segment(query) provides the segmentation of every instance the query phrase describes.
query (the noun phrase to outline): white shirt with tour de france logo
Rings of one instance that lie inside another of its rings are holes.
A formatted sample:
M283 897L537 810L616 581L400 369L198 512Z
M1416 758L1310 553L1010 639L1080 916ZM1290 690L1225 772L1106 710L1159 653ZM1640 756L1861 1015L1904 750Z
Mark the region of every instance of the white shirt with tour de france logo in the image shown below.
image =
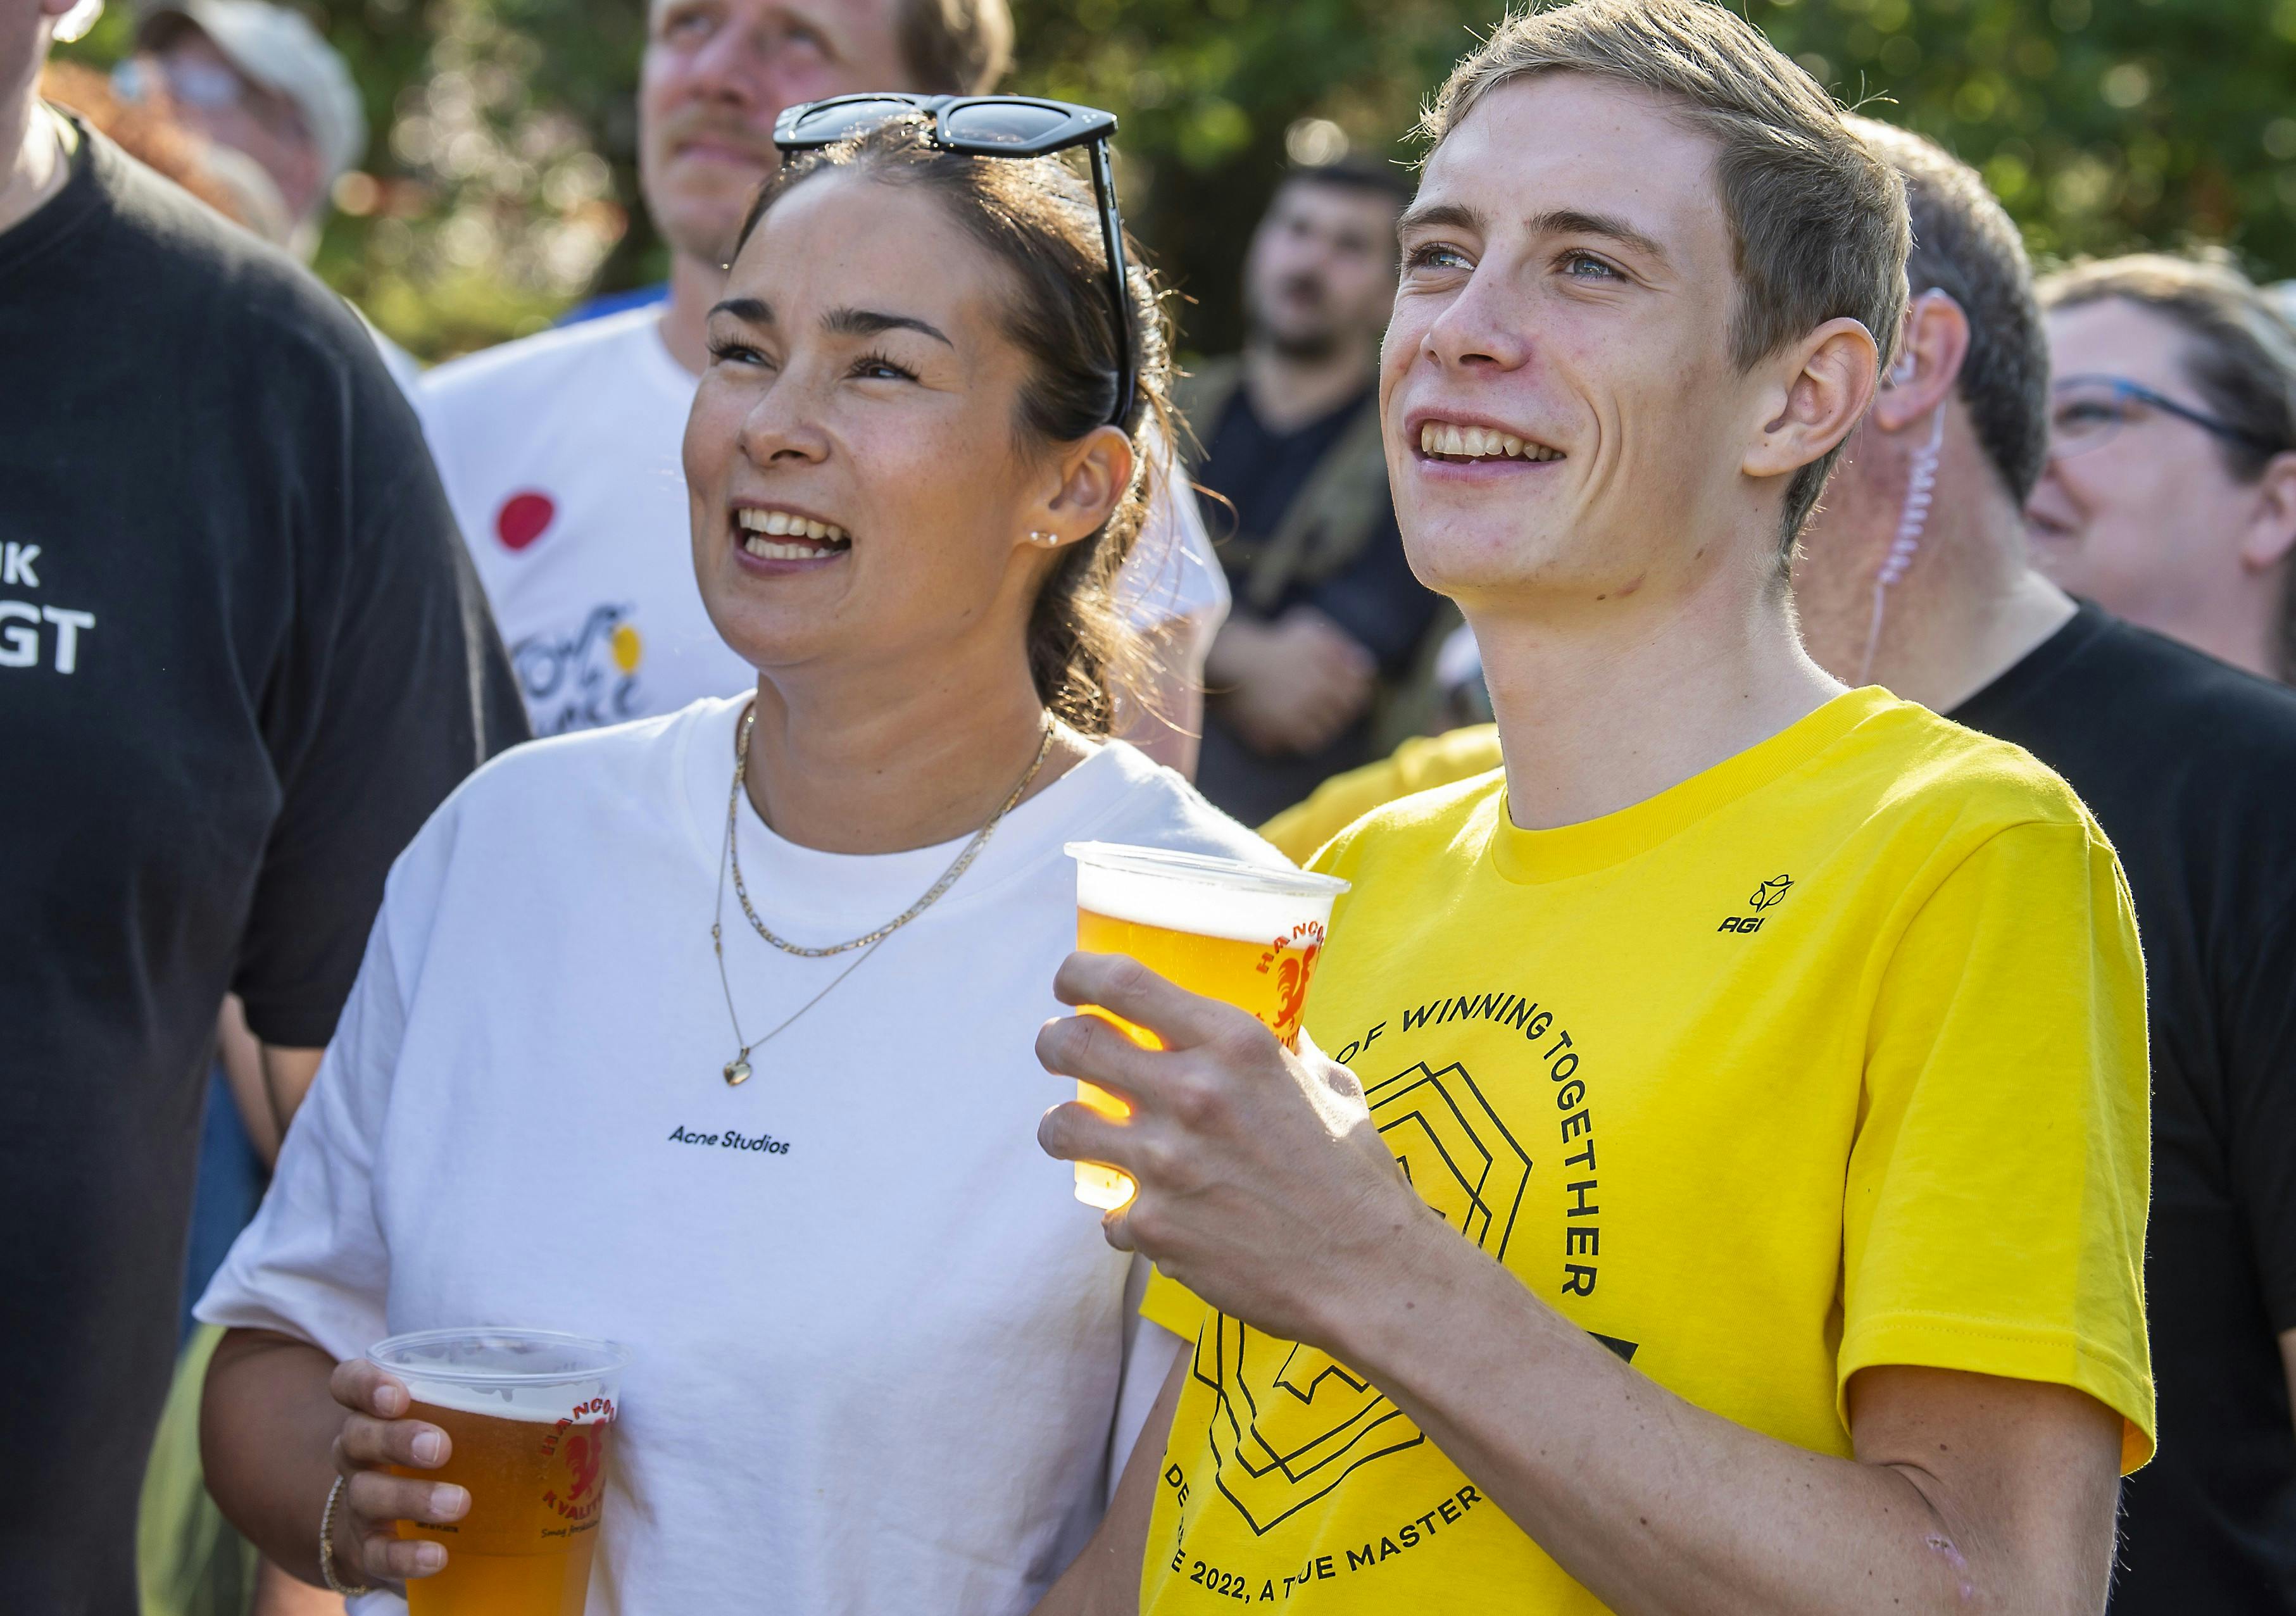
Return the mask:
M659 335L660 308L650 307L545 333L452 362L424 376L417 402L439 472L512 660L536 733L547 735L676 711L693 701L753 688L757 673L724 644L707 616L694 577L680 446L697 382L671 356ZM1230 595L1193 496L1174 497L1170 481L1160 484L1144 532L1119 582L1128 615L1143 630L1185 620L1200 652L1226 617Z
M1076 1090L1039 1066L1032 1046L1078 927L1071 840L1132 842L1282 864L1281 856L1127 744L1107 744L1009 815L955 885L779 1036L752 1051L753 1077L735 1089L720 1074L735 1048L709 937L742 700L716 700L673 716L515 747L476 773L437 813L394 867L357 985L259 1210L198 1308L207 1321L285 1332L344 1358L401 1331L491 1324L603 1335L632 1348L610 1460L592 1616L1021 1616L1085 1543L1180 1343L1135 1311L1145 1266L1106 1245L1096 1213L1073 1199L1072 1169L1037 1145L1039 1116ZM949 865L962 841L885 856L828 855L779 839L744 804L737 834L747 889L768 925L802 945L857 937L902 912ZM732 994L753 1039L816 995L856 957L796 958L758 939L727 892L724 938Z

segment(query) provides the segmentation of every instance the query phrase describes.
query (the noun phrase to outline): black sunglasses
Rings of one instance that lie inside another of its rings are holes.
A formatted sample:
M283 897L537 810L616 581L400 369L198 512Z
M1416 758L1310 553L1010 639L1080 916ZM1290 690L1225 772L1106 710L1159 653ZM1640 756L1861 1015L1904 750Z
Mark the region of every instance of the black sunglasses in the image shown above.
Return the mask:
M838 96L788 108L776 119L773 140L783 154L824 149L897 118L916 113L932 115L931 144L947 151L980 157L1035 158L1087 144L1109 275L1118 353L1118 387L1112 424L1122 430L1137 385L1136 347L1131 324L1127 260L1108 143L1118 127L1115 116L1099 109L1051 100L1004 95L967 96L868 93Z

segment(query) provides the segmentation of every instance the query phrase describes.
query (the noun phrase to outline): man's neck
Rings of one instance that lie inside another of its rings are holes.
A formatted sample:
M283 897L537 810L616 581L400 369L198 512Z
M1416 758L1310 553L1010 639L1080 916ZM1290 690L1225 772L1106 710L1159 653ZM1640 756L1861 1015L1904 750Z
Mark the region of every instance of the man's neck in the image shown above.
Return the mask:
M0 112L0 234L23 221L62 188L70 170L57 119L34 98L28 97L13 113Z
M1923 544L1904 578L1884 593L1879 638L1864 679L1940 713L1948 713L1997 679L2061 628L2077 609L2070 597L2030 566L2020 512L1988 476L1983 496L1970 501L1940 501L1933 507ZM1829 653L1829 670L1847 682L1860 682L1859 668L1831 664L1847 660ZM1841 644L1855 637L1860 662L1872 635L1869 624L1855 636L1825 637Z
M1466 612L1477 634L1506 764L1511 817L1521 829L1545 829L1600 818L1648 799L1779 733L1840 694L1841 687L1802 652L1784 587L1718 571L1688 593L1666 602L1612 602L1611 610L1553 611L1551 601L1513 609L1503 603L1475 603Z
M1242 381L1255 413L1266 427L1279 434L1292 432L1325 415L1369 386L1376 373L1376 351L1343 346L1330 356L1308 359L1283 354L1264 341L1248 345L1243 356Z
M723 295L727 277L725 269L680 251L673 255L668 302L658 322L661 339L675 361L697 378L707 366L706 324L709 311Z

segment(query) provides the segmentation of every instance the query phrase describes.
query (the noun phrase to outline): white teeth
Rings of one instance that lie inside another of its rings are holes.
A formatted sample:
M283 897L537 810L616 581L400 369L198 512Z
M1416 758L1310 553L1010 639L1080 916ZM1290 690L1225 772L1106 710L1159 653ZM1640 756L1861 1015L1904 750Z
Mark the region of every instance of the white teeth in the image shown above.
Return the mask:
M1466 458L1504 457L1525 459L1541 463L1562 458L1562 452L1532 443L1514 435L1494 430L1431 422L1423 422L1420 443L1422 453Z
M744 507L736 510L736 521L739 528L749 533L783 536L842 545L849 538L846 531L836 524L816 521L784 512ZM804 553L809 554L816 552L808 547Z
M751 533L743 542L743 547L748 554L759 558L804 561L818 559L827 553L821 546L809 543L775 543L762 534Z

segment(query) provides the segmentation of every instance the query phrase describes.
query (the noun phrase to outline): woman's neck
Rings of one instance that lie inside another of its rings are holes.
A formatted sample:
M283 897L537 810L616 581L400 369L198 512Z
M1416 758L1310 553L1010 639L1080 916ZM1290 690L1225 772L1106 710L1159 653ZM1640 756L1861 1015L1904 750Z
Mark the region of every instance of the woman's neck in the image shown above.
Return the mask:
M929 680L760 677L746 786L755 811L778 835L804 847L840 854L882 854L934 845L974 833L1001 808L1039 751L1048 719L1024 666L1004 677L973 681L955 667ZM1062 726L1027 792L1034 796L1088 753L1088 744Z

